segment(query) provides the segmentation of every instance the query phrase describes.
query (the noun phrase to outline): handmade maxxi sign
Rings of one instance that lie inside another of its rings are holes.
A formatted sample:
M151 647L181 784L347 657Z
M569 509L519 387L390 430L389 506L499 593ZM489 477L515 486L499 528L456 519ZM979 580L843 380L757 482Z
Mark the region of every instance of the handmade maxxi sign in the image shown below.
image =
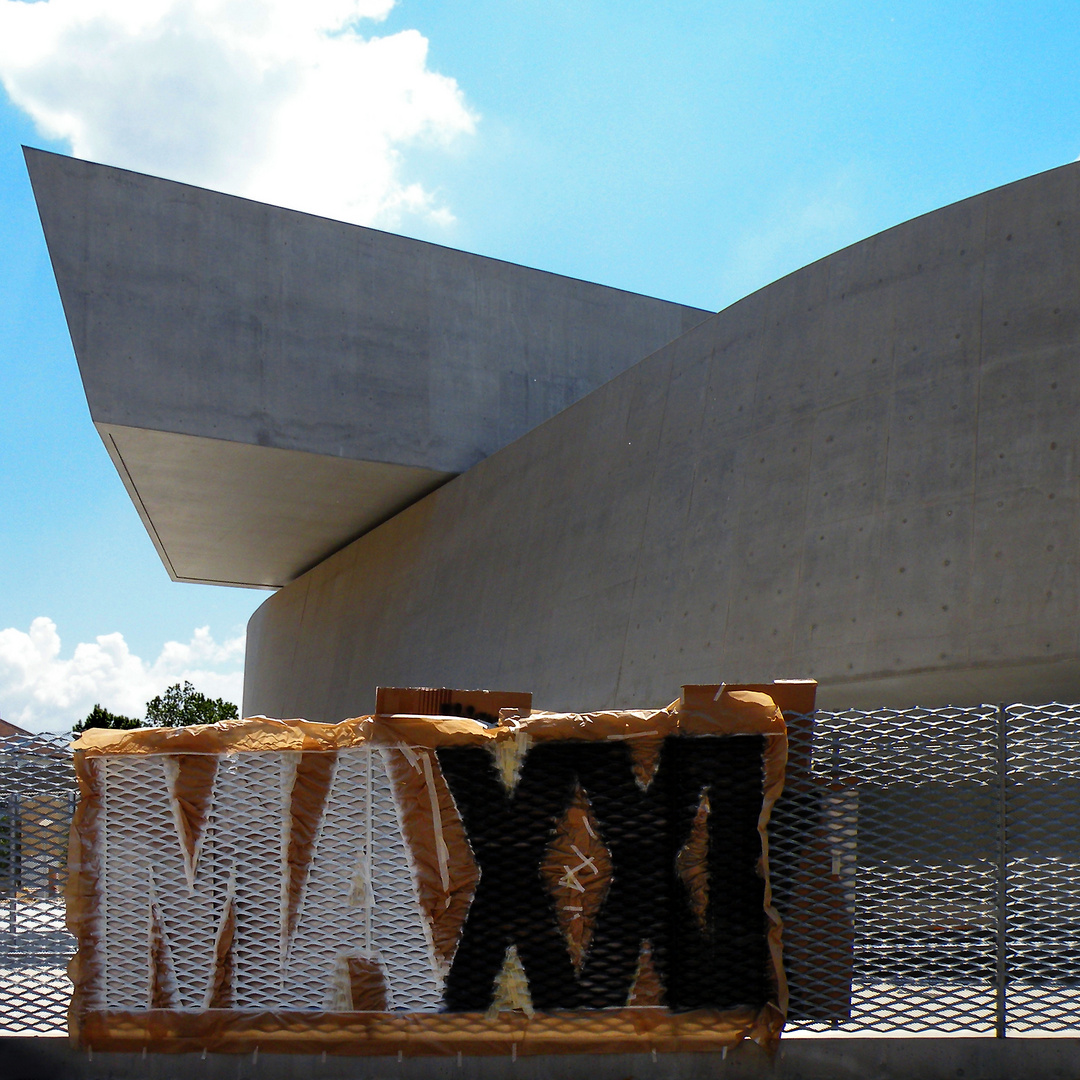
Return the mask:
M781 712L765 694L697 687L667 709L580 715L531 712L527 696L383 690L378 715L330 725L256 718L200 728L86 733L75 746L82 795L72 835L69 922L80 944L73 971L72 1029L85 1045L103 1049L324 1050L373 1054L718 1049L750 1035L765 1044L778 1037L786 1005L779 922L769 894L767 822L783 784L787 737Z

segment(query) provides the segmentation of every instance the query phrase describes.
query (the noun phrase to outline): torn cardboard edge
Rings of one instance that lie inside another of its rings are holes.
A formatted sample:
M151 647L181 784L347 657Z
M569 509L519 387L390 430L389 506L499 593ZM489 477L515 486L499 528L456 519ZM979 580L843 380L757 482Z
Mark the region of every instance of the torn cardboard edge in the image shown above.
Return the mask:
M525 734L532 743L557 739L618 739L648 735L753 733L762 735L785 727L781 709L767 691L720 686L683 688L690 695L660 710L604 710L578 714L538 711L502 716L495 726L472 718L403 713L354 717L329 725L302 720L253 717L194 727L120 730L95 728L84 731L73 744L73 751L89 756L104 754L220 754L269 751L330 752L367 745L392 746L400 744L431 749L446 746L498 744ZM716 693L707 701L709 689Z
M195 1013L166 1010L93 1012L84 1017L80 1045L101 1051L134 1052L145 1048L158 1052L250 1053L254 1051L290 1053L328 1053L359 1056L443 1056L455 1054L525 1056L574 1053L713 1052L732 1048L748 1037L768 1049L777 1046L783 1019L775 1006L767 1004L763 1009L705 1010L674 1014L657 1007L533 1014L509 1012L492 1017L485 1013L346 1013L295 1011L266 1012L217 1010Z

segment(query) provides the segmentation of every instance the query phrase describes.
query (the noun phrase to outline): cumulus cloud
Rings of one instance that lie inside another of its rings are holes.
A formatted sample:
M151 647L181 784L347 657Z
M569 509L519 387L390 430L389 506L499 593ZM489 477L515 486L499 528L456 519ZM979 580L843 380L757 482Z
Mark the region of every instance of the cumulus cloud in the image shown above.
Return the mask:
M0 717L34 732L68 730L98 702L111 711L142 718L147 702L172 684L187 680L209 697L222 697L239 705L242 694L245 637L241 635L218 644L206 626L195 630L189 642L168 641L155 661L148 663L131 652L121 633L99 635L93 643L78 643L69 659L61 656L61 640L55 623L47 617L34 618L28 633L14 628L0 630Z
M428 68L428 40L414 29L380 35L363 32L387 17L396 0L36 0L0 0L0 80L12 101L28 113L46 136L67 141L78 156L359 223L389 225L411 212L445 223L453 217L431 189L406 177L405 151L418 144L444 146L474 130L476 120L455 80Z

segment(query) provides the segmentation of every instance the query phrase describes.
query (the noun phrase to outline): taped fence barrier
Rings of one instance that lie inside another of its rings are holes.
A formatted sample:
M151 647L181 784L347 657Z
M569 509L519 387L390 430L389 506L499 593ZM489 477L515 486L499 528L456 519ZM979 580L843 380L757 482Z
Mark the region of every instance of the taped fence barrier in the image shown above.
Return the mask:
M513 713L500 719L486 698L473 716L380 715L329 725L254 719L183 731L90 732L75 747L83 796L73 832L70 919L79 937L71 1027L83 1044L97 1049L324 1050L354 1053L531 1053L722 1048L749 1036L772 1045L781 1030L787 994L780 949L780 920L771 902L767 834L769 815L783 785L787 738L782 713L764 693L715 689L713 701L658 710L585 714Z
M1056 704L813 713L812 687L778 683L764 688L784 711L790 745L784 792L773 809L768 828L770 887L784 926L784 967L791 993L785 1032L1069 1033L1080 1030L1080 960L1073 944L1080 919L1080 706ZM5 889L0 910L0 1019L5 1034L63 1034L72 987L64 967L93 969L94 943L86 937L74 962L75 940L64 927L60 890L75 781L68 738L24 736L0 739L0 870ZM436 937L438 956L451 955L475 886L476 867L463 834L455 841L450 830L460 825L439 770L435 770L454 897ZM419 808L402 812L410 854L429 853L414 869L433 889L420 895L425 920L438 913L440 875L432 839L415 843L412 834L424 835L431 802L417 771L398 755L405 772L419 781L409 795ZM346 980L356 1008L379 1009L381 969L355 955L337 963L335 1010L343 1007ZM236 912L226 901L213 928L215 969L220 975L206 1007L231 1007L224 996ZM630 1005L659 1004L659 989L649 949L643 947ZM334 744L301 723L284 738L291 750L317 763ZM92 883L94 867L72 862L75 888ZM83 798L78 834L91 830L96 808ZM169 750L190 750L190 732L176 731ZM254 721L245 738L252 749L268 736ZM472 707L497 719L501 708L487 697ZM577 865L566 848L558 877ZM635 748L635 777L648 771ZM638 748L655 738L643 735L625 741ZM48 813L33 817L43 798L50 800ZM80 754L88 769L103 763Z

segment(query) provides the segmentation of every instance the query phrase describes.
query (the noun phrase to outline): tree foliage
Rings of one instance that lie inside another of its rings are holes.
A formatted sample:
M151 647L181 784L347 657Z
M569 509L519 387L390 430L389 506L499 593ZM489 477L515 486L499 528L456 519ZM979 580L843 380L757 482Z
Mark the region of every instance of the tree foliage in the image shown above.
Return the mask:
M145 727L176 727L209 724L238 717L237 706L220 698L212 699L195 690L191 682L171 685L164 694L156 697L147 704L145 720L141 720L113 713L96 704L87 717L74 726L73 732L82 732L90 728L130 729Z
M147 704L145 724L151 727L177 727L210 724L225 720L238 719L238 711L235 705L220 698L211 699L196 690L190 682L184 682L182 686L178 684L169 687L164 694L156 697Z
M73 732L82 732L91 728L132 729L142 727L142 721L135 718L113 713L104 708L99 704L95 704L88 716L73 727Z

